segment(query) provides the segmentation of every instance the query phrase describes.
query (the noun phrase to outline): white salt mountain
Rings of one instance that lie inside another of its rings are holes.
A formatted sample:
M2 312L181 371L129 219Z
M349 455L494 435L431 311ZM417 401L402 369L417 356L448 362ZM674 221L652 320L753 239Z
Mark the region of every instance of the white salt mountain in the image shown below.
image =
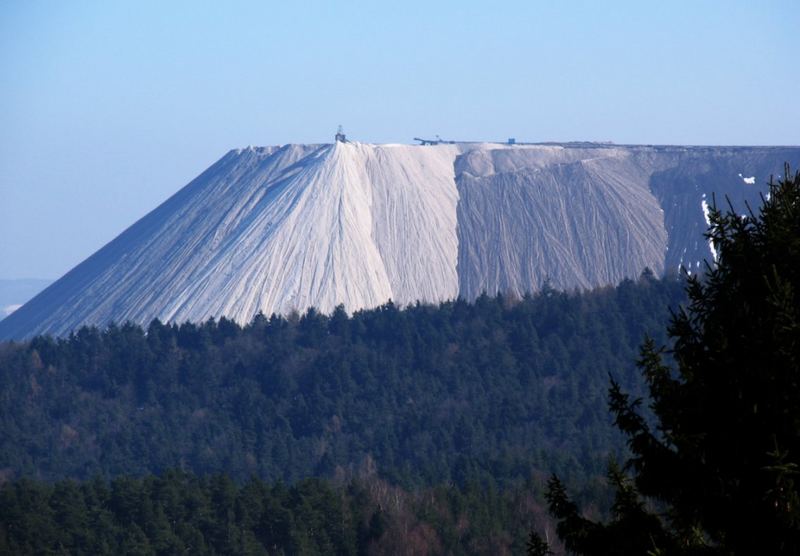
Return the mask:
M402 305L505 292L520 294L536 290L546 282L557 288L591 288L638 276L646 266L659 274L683 265L693 270L712 256L705 238L703 203L729 196L736 207L757 206L770 174L780 174L784 162L800 162L800 148L658 147L584 144L507 146L502 144L376 145L337 142L331 145L293 145L233 150L179 192L0 323L0 339L20 339L43 333L62 335L80 326L130 322L146 325L155 318L172 323L224 317L246 324L256 315L316 309L328 313L341 303L349 311L381 305L390 299Z

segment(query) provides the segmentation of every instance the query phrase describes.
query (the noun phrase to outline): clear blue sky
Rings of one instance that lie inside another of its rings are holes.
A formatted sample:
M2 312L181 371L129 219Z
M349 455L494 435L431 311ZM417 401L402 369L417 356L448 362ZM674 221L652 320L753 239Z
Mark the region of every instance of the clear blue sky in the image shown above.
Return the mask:
M568 1L440 2L149 2L5 0L0 11L0 278L59 277L169 196L230 149L238 146L330 141L339 122L354 139L371 142L410 142L415 135L438 135L453 139L608 140L623 143L743 144L800 144L799 1L768 1L572 2Z

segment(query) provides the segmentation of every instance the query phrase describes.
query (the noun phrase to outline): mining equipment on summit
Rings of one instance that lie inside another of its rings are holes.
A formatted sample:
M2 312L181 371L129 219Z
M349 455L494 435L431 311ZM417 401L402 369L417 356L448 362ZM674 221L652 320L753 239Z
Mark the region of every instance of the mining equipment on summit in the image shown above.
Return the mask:
M335 135L335 141L338 142L344 143L348 142L345 133L344 133L342 125L339 125L337 131Z
M414 140L419 142L421 146L437 145L442 144L476 144L481 143L480 141L450 140L444 140L437 134L434 139L430 139L418 137L414 137ZM510 145L514 145L518 144L515 138L508 138L505 144ZM518 143L522 145L527 143Z
M449 141L443 140L439 135L435 135L435 139L427 139L416 137L414 139L415 141L419 141L421 145L427 145L450 144L454 144L456 141Z

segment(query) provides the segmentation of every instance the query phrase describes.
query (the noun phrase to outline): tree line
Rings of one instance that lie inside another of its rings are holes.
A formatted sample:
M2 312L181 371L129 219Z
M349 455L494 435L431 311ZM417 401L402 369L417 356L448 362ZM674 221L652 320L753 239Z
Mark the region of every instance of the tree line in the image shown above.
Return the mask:
M471 483L462 488L444 487L421 489L411 493L368 474L342 484L320 479L305 479L292 484L266 483L255 477L238 484L225 475L198 476L172 469L159 476L132 477L123 476L108 480L97 477L81 482L66 480L51 483L21 479L0 487L0 554L173 555L177 554L320 555L474 554L499 554L524 551L525 534L532 516L544 516L544 511L524 488L509 494Z
M471 304L462 300L403 308L390 304L348 315L341 307L328 316L309 309L304 315L259 317L243 328L226 319L177 325L152 322L146 329L130 324L83 328L64 338L38 337L28 342L0 344L0 472L5 478L26 477L48 480L159 473L176 467L199 474L226 473L238 481L254 476L270 481L349 475L370 459L383 479L405 487L488 480L507 485L555 470L573 484L587 486L604 472L607 456L624 450L624 437L612 427L606 408L605 384L610 373L634 392L644 391L634 363L639 340L647 333L663 339L668 311L683 299L682 282L675 278L657 279L647 272L637 280L591 292L560 293L549 288L521 299L483 296Z

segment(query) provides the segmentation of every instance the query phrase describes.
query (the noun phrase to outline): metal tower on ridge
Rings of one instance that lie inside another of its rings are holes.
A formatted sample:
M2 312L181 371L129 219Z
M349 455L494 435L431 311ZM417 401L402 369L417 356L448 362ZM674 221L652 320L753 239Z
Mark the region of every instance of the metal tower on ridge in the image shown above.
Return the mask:
M347 141L345 133L344 133L342 125L339 125L335 137L336 142L339 142L346 143Z

